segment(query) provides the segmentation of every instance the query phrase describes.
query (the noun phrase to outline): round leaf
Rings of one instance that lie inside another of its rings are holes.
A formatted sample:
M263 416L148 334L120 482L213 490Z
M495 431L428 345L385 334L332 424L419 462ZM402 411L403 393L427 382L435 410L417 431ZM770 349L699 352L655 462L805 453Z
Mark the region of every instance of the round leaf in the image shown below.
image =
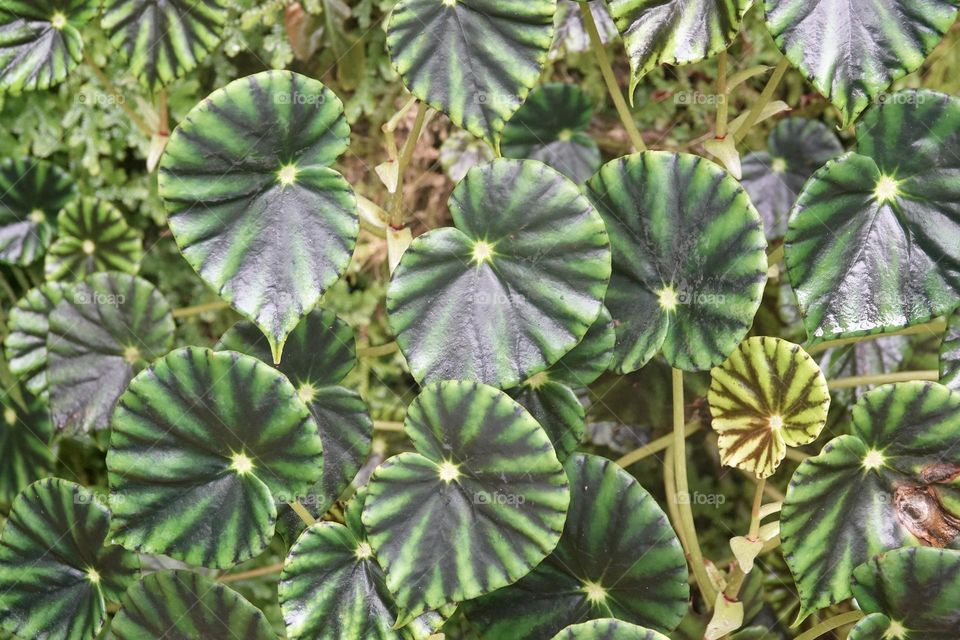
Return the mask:
M101 24L112 44L127 62L128 69L145 86L154 91L195 68L219 42L227 14L227 5L220 0L111 0L105 0Z
M529 411L546 432L554 446L558 459L562 462L573 452L583 439L585 431L585 410L574 392L564 384L541 378L546 374L542 373L536 375L521 386L509 392L512 398Z
M0 467L0 503L9 504L22 489L31 483L48 474L54 464L50 442L53 432L48 408L40 400L30 399L27 408L23 409L12 401L7 395L0 395L3 421L0 425L0 459L3 463Z
M537 422L507 395L488 386L465 382L443 382L427 385L408 410L404 428L419 453L403 453L387 460L372 474L362 522L385 573L387 584L402 612L401 621L446 604L480 596L518 580L550 553L559 539L569 500L569 486L547 435Z
M801 601L801 619L818 609L851 597L850 576L856 566L882 551L903 546L928 545L958 547L960 530L956 524L960 515L960 492L951 482L960 470L960 396L936 383L910 382L881 386L864 394L853 408L851 435L839 436L826 445L819 455L803 461L791 480L781 514L781 534L785 558L795 578Z
M928 91L909 91L897 93L889 101L869 111L858 126L858 153L848 153L822 167L807 183L796 204L786 238L785 256L791 283L795 289L808 333L817 340L899 329L952 310L960 297L960 277L954 265L960 258L960 216L955 205L960 196L960 99Z
M274 640L276 635L262 612L230 588L188 571L162 571L152 573L130 589L122 600L120 609L111 623L109 638L113 640L141 640L147 638L161 638L175 640L198 638L205 640Z
M515 584L465 605L468 619L479 627L481 638L504 640L547 640L567 626L598 618L614 618L666 633L677 627L687 610L689 591L686 563L681 546L665 515L651 495L632 477L609 460L594 455L574 454L565 464L571 487L571 502L562 537L554 552L532 572Z
M552 640L668 640L667 636L652 630L611 618L593 620L568 627L556 635Z
M58 167L43 161L25 158L17 160L8 159L0 160L0 261L21 266L30 264L42 255L52 240L54 229L50 222L55 220L58 213L75 195L75 188L68 175Z
M844 128L898 79L918 69L956 19L960 3L955 0L765 0L767 26L779 49L840 112Z
M140 233L128 226L121 212L108 202L88 198L84 198L67 205L58 216L58 238L49 248L45 262L45 275L48 280L79 280L92 273L104 271L118 271L132 274L138 272L142 253Z
M827 382L816 362L799 346L778 338L752 337L743 342L722 365L712 370L708 400L712 418L711 425L719 436L718 446L723 464L754 473L761 479L773 474L786 454L786 447L798 447L814 441L819 435L826 423L830 400Z
M540 160L580 184L592 176L601 164L601 155L596 142L586 132L592 116L593 109L589 99L577 85L565 83L550 83L534 90L520 108L508 122L503 132L501 147L503 155L510 158L526 158Z
M18 378L31 393L42 398L47 398L47 363L48 359L47 342L49 327L49 316L57 304L62 300L66 286L60 283L51 282L29 290L10 312L8 322L8 332L4 342L7 359L11 373Z
M616 339L613 320L605 305L596 321L590 327L579 344L546 371L547 379L561 382L575 388L585 387L596 381L609 367L613 360Z
M888 632L891 631L891 621L886 615L878 613L866 614L850 631L846 640L885 640L889 638ZM900 631L895 629L894 632Z
M578 343L599 315L610 272L610 246L601 218L572 182L540 162L502 159L473 168L451 194L450 207L455 227L429 231L413 241L394 272L387 294L387 311L399 345L416 380L428 382L449 379L473 379L502 388L513 387L557 361Z
M394 8L388 23L387 46L394 66L413 95L448 115L454 123L495 146L507 120L515 113L539 78L552 42L556 0L459 0L455 2L432 0L400 0Z
M100 631L106 616L106 601L116 602L140 571L136 555L114 545L105 546L111 515L93 493L74 483L51 478L31 484L14 501L0 540L0 627L22 638L90 639Z
M350 132L340 100L320 82L288 71L267 71L239 79L219 89L194 108L173 132L160 165L157 189L167 208L170 228L185 258L206 282L243 315L256 323L269 339L274 362L279 361L285 338L315 305L325 290L340 278L349 263L359 229L356 198L346 179L329 167L347 148Z
M193 564L223 569L259 554L273 536L278 503L299 500L320 477L322 471L321 444L317 426L292 384L281 374L255 358L229 351L219 352L189 346L172 352L135 377L121 398L113 416L110 449L106 460L112 492L120 498L114 510L113 538L125 546L147 553L160 553Z
M625 374L641 368L661 349L670 366L690 371L705 370L722 363L745 336L759 306L767 274L766 246L760 218L742 187L717 165L693 155L653 151L631 155L608 163L588 182L587 191L607 225L613 250L613 270L606 302L616 325L615 371Z

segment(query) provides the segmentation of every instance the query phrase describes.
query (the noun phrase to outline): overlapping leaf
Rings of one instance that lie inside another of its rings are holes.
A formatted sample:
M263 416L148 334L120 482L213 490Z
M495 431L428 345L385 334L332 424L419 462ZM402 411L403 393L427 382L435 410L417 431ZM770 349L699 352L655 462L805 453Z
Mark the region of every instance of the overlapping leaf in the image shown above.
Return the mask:
M57 638L67 640L91 639L100 631L106 617L106 602L117 602L130 583L136 580L140 568L136 555L114 545L105 545L110 521L110 512L93 493L74 483L52 478L38 481L26 488L15 500L0 538L0 627L20 638Z
M587 331L580 343L544 372L549 380L558 381L575 388L585 387L596 381L610 366L613 361L616 338L612 316L604 305L597 319Z
M567 385L544 378L546 372L539 373L518 388L509 391L510 395L532 415L547 433L555 449L558 459L562 462L573 452L583 439L585 428L585 410L574 392Z
M785 256L791 283L795 289L809 335L817 340L891 330L919 323L954 309L960 299L960 274L955 266L960 260L960 214L955 205L960 196L960 99L929 91L903 91L867 113L857 127L859 149L829 162L808 181L792 214L786 239Z
M825 351L820 361L821 368L828 379L832 380L840 378L879 374L896 371L903 361L909 349L909 338L893 335L831 348ZM851 389L836 389L832 391L832 401L843 403L859 398L860 390L871 388L867 385Z
M553 39L556 0L443 0L400 0L394 8L388 23L387 44L392 62L407 87L414 96L447 114L455 124L496 146L505 123L520 106L539 78Z
M30 290L19 301L9 314L7 335L4 341L5 352L11 373L19 379L30 393L45 399L47 395L47 363L48 359L47 342L49 327L49 315L62 299L67 285L50 281Z
M660 349L671 366L686 370L705 370L722 363L746 335L759 305L767 273L766 246L760 218L742 187L717 165L693 155L653 151L631 155L608 163L588 182L587 193L605 221L613 249L613 273L605 302L615 321L617 341L613 368L622 374L640 369Z
M47 280L79 280L92 273L106 271L137 273L142 255L142 243L140 234L128 226L121 212L108 202L88 198L84 198L67 205L58 216L58 238L49 248L45 262L45 272Z
M190 112L173 133L159 168L159 192L170 215L169 226L185 258L208 284L241 313L256 323L269 339L274 362L279 361L285 338L315 305L326 289L339 279L349 263L359 229L356 199L347 181L329 166L347 149L350 131L339 99L320 82L288 71L267 71L239 79L214 92Z
M832 439L818 456L803 461L791 480L781 514L781 533L785 558L795 578L802 604L800 617L851 596L850 577L855 567L882 551L903 546L960 547L960 496L954 482L960 469L960 395L936 383L909 382L882 386L865 393L854 407L851 434Z
M0 160L0 261L20 265L28 265L41 256L52 241L54 230L53 224L60 209L74 198L75 189L67 174L58 167L44 161L25 158Z
M899 78L918 69L956 19L960 3L956 0L765 0L767 25L780 50L840 112L844 126L850 123Z
M387 293L387 311L399 345L416 380L473 379L502 388L511 388L556 362L579 342L599 315L610 272L610 248L603 221L574 183L540 162L502 159L473 168L450 196L450 207L455 227L432 230L413 240L394 273Z
M567 627L555 636L552 640L667 640L667 636L655 631L612 618L597 619Z
M573 0L559 0L555 17L556 32L550 58L561 57L563 53L577 53L589 50L591 46L591 42L585 26L579 4ZM616 27L605 4L596 2L589 2L589 7L597 27L602 42L606 44L616 39L618 35Z
M939 351L939 381L954 390L960 390L960 312L954 311L949 317Z
M371 545L386 573L386 583L401 611L400 623L429 610L482 595L512 583L525 575L553 550L560 536L570 497L568 482L547 435L530 414L503 393L483 384L463 382L443 382L428 385L408 409L404 428L419 453L403 453L389 459L372 474L362 520Z
M195 565L224 568L261 553L274 533L278 503L289 502L304 496L322 474L321 442L315 421L290 382L280 373L255 358L231 351L217 352L201 348L189 347L175 350L135 377L120 400L111 422L112 432L107 464L112 492L120 498L114 509L112 537L129 548L168 555Z
M0 459L3 463L0 467L0 503L8 505L23 488L42 477L47 476L54 462L50 442L53 432L48 408L43 402L30 398L26 409L17 405L5 393L0 395L0 407L2 407L2 423L0 423Z
M562 537L554 552L532 572L515 584L465 605L468 619L480 630L482 638L493 640L547 640L567 626L598 618L614 618L665 633L675 629L687 611L689 591L686 563L680 544L665 515L651 495L632 477L609 460L587 454L574 454L565 464L571 487L571 502Z

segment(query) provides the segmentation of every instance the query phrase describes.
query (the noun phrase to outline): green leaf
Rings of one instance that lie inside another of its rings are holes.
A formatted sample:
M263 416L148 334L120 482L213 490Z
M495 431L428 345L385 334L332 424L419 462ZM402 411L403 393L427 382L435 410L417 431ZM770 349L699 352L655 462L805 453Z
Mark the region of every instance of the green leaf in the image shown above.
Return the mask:
M0 261L23 266L30 264L43 255L53 238L54 228L52 224L61 208L75 197L75 188L68 175L62 169L45 161L24 158L0 160Z
M939 350L939 382L954 390L960 390L960 312L954 311L948 318L945 332Z
M878 613L873 613L867 615L859 621L850 631L846 640L887 640L892 637L888 633L891 629L891 621L886 615ZM894 629L894 632L899 632L899 630Z
M0 7L0 90L15 93L45 89L62 82L83 58L83 46L79 29L95 17L99 8L99 0L4 0Z
M745 336L759 306L767 274L766 245L759 216L739 183L714 163L690 154L648 151L608 162L587 184L587 192L606 223L613 250L613 270L606 302L616 325L615 371L626 374L642 367L661 349L670 366L689 371L706 370L723 362Z
M553 39L556 0L455 0L400 0L393 9L387 28L387 45L392 63L413 95L449 116L453 123L496 146L506 121L515 113L539 79Z
M864 394L853 408L851 435L842 435L829 442L820 454L802 462L790 482L781 514L781 533L784 556L794 576L801 601L800 620L816 610L851 597L850 577L855 567L880 552L903 546L929 545L959 547L960 494L952 482L960 469L960 396L936 383L909 382L882 386Z
M105 0L101 25L114 48L121 52L130 72L138 78L143 85L154 91L194 69L220 41L227 14L227 5L220 0Z
M558 633L552 640L668 640L667 636L652 630L648 629L612 618L602 618L570 626Z
M174 323L167 302L153 285L139 277L116 273L98 273L64 290L63 296L50 313L47 339L49 392L52 417L57 429L77 433L106 428L116 402L139 367L170 350L173 341Z
M283 375L257 359L231 351L219 352L190 346L173 351L133 379L113 414L111 441L107 461L111 490L120 498L114 510L113 539L140 552L164 554L192 564L224 569L261 553L273 536L278 504L300 499L322 476L321 442L316 423L290 383Z
M198 104L174 130L160 165L157 189L168 211L170 228L185 258L210 287L263 331L269 339L274 362L279 362L284 341L302 318L316 305L321 295L340 278L350 261L359 228L356 198L348 182L329 166L347 149L350 131L339 99L320 82L288 71L267 71L233 81Z
M798 447L814 441L825 426L830 403L827 381L817 364L800 346L778 338L752 337L743 342L722 365L712 370L708 401L712 417L711 426L719 434L718 446L722 463L756 474L758 478L766 478L773 474L786 454L786 447Z
M697 62L725 50L735 40L740 28L740 22L751 2L746 0L612 0L609 4L610 12L626 47L631 69L630 93L631 97L643 76L660 64L682 65Z
M6 356L11 373L22 382L29 392L45 400L47 396L47 363L48 359L47 340L49 328L49 315L62 299L67 285L51 282L29 290L10 312L8 322L8 332L4 342Z
M748 154L743 160L741 182L763 219L767 239L781 239L786 234L788 217L807 179L828 160L841 154L843 149L835 133L820 121L801 118L788 118L778 122L767 138L767 150Z
M45 262L45 275L48 280L79 280L95 272L116 271L133 274L137 273L142 255L141 237L139 232L128 226L121 212L108 202L89 198L83 198L67 205L58 216L58 238L49 248Z
M930 91L903 91L868 112L857 126L858 149L829 162L809 179L791 215L784 253L791 283L795 289L808 333L816 340L894 330L925 321L954 309L960 296L960 276L956 267L960 257L960 216L955 205L960 196L960 100Z
M955 0L765 0L767 26L779 49L840 112L843 128L851 123L875 99L882 96L894 81L918 69L956 19L960 4Z
M573 53L578 53L590 50L591 44L589 36L584 25L580 6L573 0L559 0L555 19L556 31L551 58L562 57L562 52ZM606 44L616 39L618 35L616 27L605 4L596 2L589 2L589 6L598 30L602 42Z
M600 312L610 273L609 241L600 216L572 181L538 161L502 159L473 168L452 193L449 203L455 228L434 229L413 240L393 274L386 298L390 323L416 380L428 382L449 379L473 379L502 388L510 388L552 365L579 343Z
M575 388L587 387L607 371L613 361L616 338L612 316L605 306L602 305L600 314L584 336L580 343L544 372L549 380L561 382Z
M274 640L276 635L262 612L232 589L189 571L161 571L150 574L130 589L124 597L119 611L111 622L109 638L117 640L141 640L146 638L222 640Z
M540 160L581 185L596 172L602 162L599 148L587 131L593 112L593 108L588 97L576 84L564 83L552 83L536 88L506 125L501 142L502 155L511 158Z
M856 568L853 574L853 593L864 613L884 613L890 621L884 637L906 640L955 640L960 626L960 560L960 552L929 548L904 548L881 554Z
M541 378L547 374L543 372L534 376L521 386L509 391L510 396L528 411L546 431L556 452L558 459L562 462L573 452L583 439L585 431L585 410L574 392L564 384Z
M373 548L386 573L387 584L403 614L400 623L431 609L483 595L520 579L552 551L560 536L569 500L569 485L545 431L525 410L500 391L477 383L454 381L428 384L408 409L404 427L418 453L402 453L387 460L372 475L362 520Z
M139 564L136 555L114 545L105 545L110 521L110 512L93 493L75 483L49 478L30 485L14 501L0 540L0 627L21 638L74 639L91 639L100 632L106 616L106 601L117 602L128 586L138 578Z
M0 467L0 503L8 505L23 488L42 477L48 475L53 465L53 457L50 442L53 432L49 411L45 403L35 399L28 399L28 405L25 410L17 405L5 394L0 394L0 405L3 411L3 420L0 426L0 459L3 463Z
M828 380L846 377L880 374L897 371L904 359L906 353L909 349L909 338L902 336L893 335L831 348L825 351L820 361L821 368ZM867 384L856 388L833 390L831 394L833 403L851 404L865 391L873 387Z
M664 513L650 494L631 476L611 461L597 456L577 453L564 464L571 485L571 502L562 537L554 552L531 573L517 583L465 605L467 618L479 628L482 639L547 640L567 626L598 618L614 618L664 633L674 630L687 611L689 593L687 566L681 546Z

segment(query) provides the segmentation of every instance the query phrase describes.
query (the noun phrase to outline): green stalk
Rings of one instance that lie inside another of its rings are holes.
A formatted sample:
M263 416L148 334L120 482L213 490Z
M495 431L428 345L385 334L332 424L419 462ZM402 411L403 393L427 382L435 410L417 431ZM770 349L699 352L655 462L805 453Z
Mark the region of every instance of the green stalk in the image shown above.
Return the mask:
M924 380L935 381L939 380L939 372L936 370L920 370L918 371L907 371L869 375L854 376L836 379L828 381L828 388L832 390L859 387L859 386L884 384L917 380Z
M760 478L756 486L751 515L751 519L747 538L750 540L756 540L759 534L761 519L761 510L766 480L765 478ZM728 586L724 593L728 600L735 601L739 599L739 594L746 577L738 562L736 563L728 581Z
M297 501L294 501L289 503L294 512L301 518L308 527L316 523L317 521L303 505Z
M818 624L809 630L796 637L796 640L813 640L820 637L833 630L848 624L853 623L863 618L865 614L861 611L851 611L830 618Z
M789 64L786 58L782 58L779 62L761 93L757 101L752 107L746 119L741 127L737 131L735 135L735 142L740 143L757 121L763 110L771 100L779 84L787 69Z
M403 215L403 179L405 171L409 164L422 131L428 109L428 105L422 102L418 104L418 108L413 126L406 140L398 162L398 173L396 190L392 195L389 206L390 218L390 223L393 228L398 229L402 228L404 224Z
M617 466L624 468L649 456L668 448L673 441L673 433L671 433L656 439L624 455L616 461ZM684 430L685 438L700 430L701 426L700 419L695 419L686 424Z
M374 358L395 353L400 349L396 341L392 341L381 345L362 347L358 347L356 351L358 357L365 358Z
M229 583L281 572L284 567L284 563L278 563L246 571L220 576L217 580L221 583Z
M882 333L876 333L867 335L848 338L842 338L820 342L805 350L811 355L818 353L831 348L884 337L895 336L913 335L927 333L934 335L943 333L946 328L946 320L942 318L938 318L929 322L912 326L898 331Z
M228 308L229 304L224 301L215 301L208 303L175 309L172 312L173 318L177 319L199 315L203 313L222 310Z

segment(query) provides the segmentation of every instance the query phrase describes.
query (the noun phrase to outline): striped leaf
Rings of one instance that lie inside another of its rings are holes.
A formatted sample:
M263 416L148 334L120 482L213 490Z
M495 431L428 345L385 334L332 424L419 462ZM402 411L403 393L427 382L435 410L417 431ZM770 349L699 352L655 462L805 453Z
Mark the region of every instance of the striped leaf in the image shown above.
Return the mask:
M99 8L99 0L3 0L0 4L0 91L15 93L45 89L62 82L83 58L83 45L79 29L95 17Z
M631 476L611 461L597 456L578 453L570 457L565 464L571 487L571 502L562 537L554 552L531 573L515 584L464 605L468 619L477 626L481 638L492 640L548 640L567 626L599 618L614 618L667 634L678 625L688 609L689 592L687 566L681 546L664 513L650 494Z
M107 464L111 489L118 498L111 530L114 540L140 552L164 554L192 564L224 569L261 553L273 536L278 504L300 499L322 476L321 442L315 421L290 382L284 376L255 358L230 351L218 352L196 347L176 349L134 378L120 400L111 422L112 432Z
M68 175L60 168L44 161L26 158L0 160L0 262L24 266L32 263L40 257L51 243L54 233L53 223L61 208L75 197L75 188Z
M672 367L691 371L706 370L723 362L745 336L759 306L767 274L766 246L760 218L742 187L732 177L710 161L692 155L653 151L631 155L608 163L588 182L587 192L606 223L613 250L613 269L606 304L614 318L617 339L613 368L619 373L629 373L644 366L660 349Z
M820 121L801 118L788 118L778 122L769 135L767 141L767 150L748 154L743 158L741 182L763 219L767 239L780 239L786 234L788 216L807 179L828 160L841 154L843 149L835 133Z
M534 89L521 107L510 119L503 132L501 151L505 157L520 159L524 158L540 160L579 184L583 183L596 172L602 162L599 147L587 131L594 110L588 96L574 83L551 83Z
M612 365L616 338L613 320L607 308L603 306L597 319L587 331L580 343L544 372L549 380L561 382L575 388L587 387L598 379Z
M856 623L847 636L847 640L885 640L891 637L891 630L894 634L899 633L900 629L891 629L892 621L885 615L881 613L872 613L867 615Z
M46 280L77 281L95 272L114 271L134 274L138 272L142 255L142 244L140 232L128 226L121 212L107 201L83 198L67 205L60 213L57 220L58 238L49 248L45 261Z
M108 638L112 640L143 640L147 638L221 640L273 640L277 637L263 613L232 589L190 571L161 571L152 573L131 588L123 598L120 609L112 621Z
M956 19L960 5L959 0L765 0L767 26L779 49L840 112L843 128L849 124L899 78L918 69Z
M830 403L827 381L817 364L800 346L778 338L766 337L752 337L743 342L722 365L712 370L708 401L712 418L711 425L719 435L718 446L722 463L753 473L759 478L766 478L773 474L786 454L786 447L798 447L814 441L825 426Z
M412 94L424 102L447 114L454 123L496 147L505 123L517 110L538 81L553 39L556 0L400 0L392 11L387 28L387 45L393 65Z
M227 14L227 4L221 0L105 0L101 25L114 48L121 52L130 72L145 86L154 91L194 69L220 41Z
M47 342L49 327L49 315L62 299L67 285L50 281L30 290L21 298L9 313L7 335L4 341L5 352L11 373L24 385L29 392L43 399L47 399L47 363L48 359Z
M823 607L839 602L851 596L850 578L854 568L880 552L903 546L928 546L960 548L960 504L956 487L951 484L960 470L960 395L936 383L909 382L882 386L864 394L854 407L851 433L831 440L819 455L802 462L790 482L781 514L781 533L784 555L794 576L801 601L800 619Z
M0 459L3 463L0 467L0 504L9 504L22 489L33 482L48 475L53 468L53 458L50 442L53 432L49 411L45 403L35 399L28 399L28 407L24 409L16 405L5 393L0 395L0 405L3 419L0 425Z
M910 349L909 337L892 335L867 341L862 341L829 349L824 352L820 362L821 368L828 380L846 377L880 374L897 371ZM832 390L831 395L834 404L852 404L861 394L873 386L865 385L857 388Z
M898 92L887 102L870 110L857 127L858 149L829 162L808 181L792 213L786 238L785 255L790 281L795 290L808 333L816 340L894 330L925 321L954 309L960 296L960 274L954 265L960 260L960 214L955 205L960 195L960 99L925 90Z
M550 59L561 57L563 53L577 53L588 51L591 47L590 39L584 24L580 7L574 0L559 0L555 17L556 32ZM598 30L602 42L606 44L615 40L618 36L616 27L605 4L597 2L590 2L589 6Z
M465 382L443 382L427 385L407 411L404 428L419 453L403 453L386 460L372 475L362 520L377 558L386 573L386 583L401 611L399 623L447 604L474 598L509 584L524 576L552 551L560 536L569 500L569 485L546 433L528 413L505 394L485 385Z
M449 379L472 379L501 388L510 388L552 365L579 343L600 312L610 273L609 241L600 216L572 181L538 161L502 159L473 168L452 193L449 203L455 227L432 230L413 240L393 274L386 298L390 323L416 380L427 382Z
M667 636L652 630L612 618L602 618L570 626L556 635L552 640L668 640Z
M274 362L279 361L285 338L317 303L324 291L340 278L349 263L359 229L356 199L350 186L341 175L329 167L347 148L350 132L340 100L320 82L288 71L268 71L242 78L218 90L194 108L173 132L160 165L157 189L169 213L169 226L183 255L209 286L263 331L269 340Z
M528 411L545 430L553 445L559 460L563 462L577 447L583 439L585 432L585 410L573 390L565 384L545 379L546 371L536 375L519 387L509 391L510 396Z
M960 312L954 311L949 317L939 351L939 382L954 390L960 390Z
M630 97L643 76L660 64L682 65L697 62L725 50L735 40L740 28L740 22L751 2L746 0L611 0L609 4L610 11L619 32L623 38L629 59L631 71Z
M0 627L20 638L43 638L51 640L93 640L105 622L107 602L117 602L127 587L138 578L139 564L136 555L114 545L106 545L111 513L93 493L77 484L49 477L30 485L14 501L0 540Z
M873 638L895 638L905 640L956 640L960 626L960 552L940 549L924 548L905 548L878 555L855 569L853 576L853 592L862 610L869 614L884 614L888 622L884 633Z

